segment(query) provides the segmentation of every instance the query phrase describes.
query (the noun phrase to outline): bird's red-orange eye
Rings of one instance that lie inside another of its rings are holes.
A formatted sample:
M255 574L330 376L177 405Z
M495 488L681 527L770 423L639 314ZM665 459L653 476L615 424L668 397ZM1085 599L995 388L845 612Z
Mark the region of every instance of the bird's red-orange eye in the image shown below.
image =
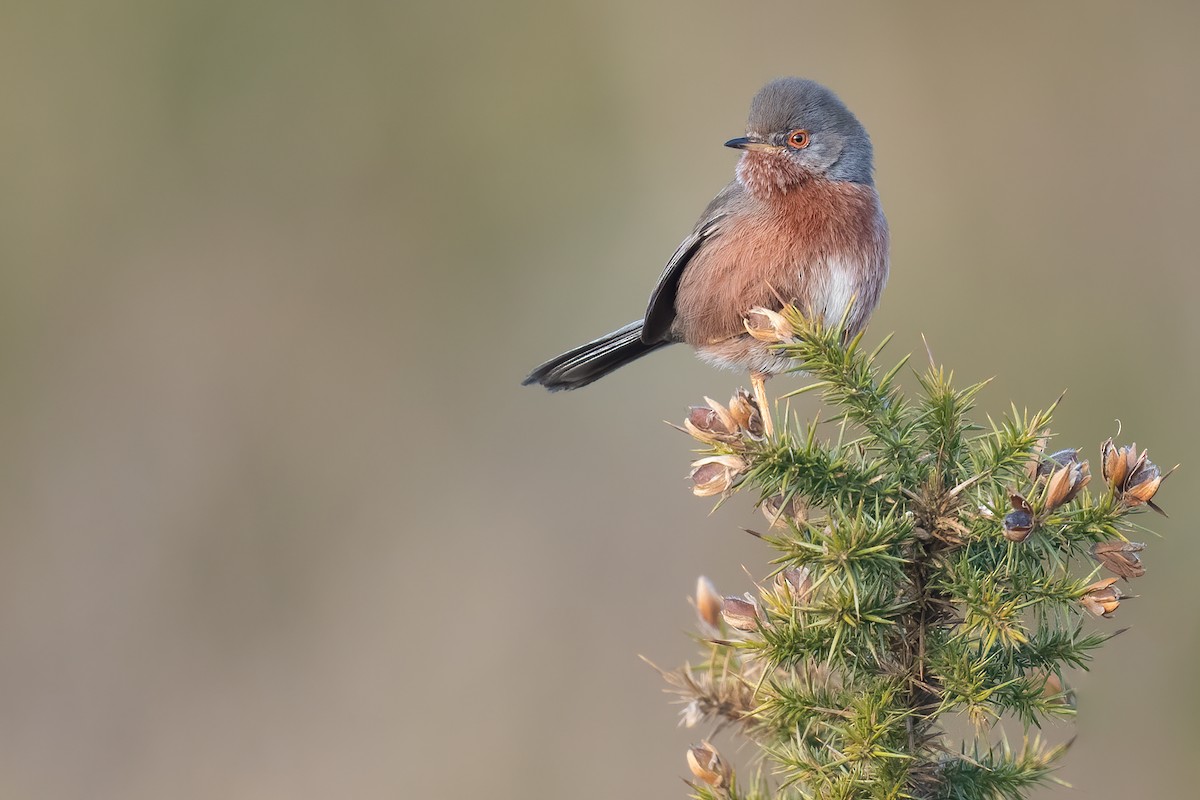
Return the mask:
M788 137L787 141L789 146L796 149L803 149L809 145L809 133L807 130L799 129L791 132Z

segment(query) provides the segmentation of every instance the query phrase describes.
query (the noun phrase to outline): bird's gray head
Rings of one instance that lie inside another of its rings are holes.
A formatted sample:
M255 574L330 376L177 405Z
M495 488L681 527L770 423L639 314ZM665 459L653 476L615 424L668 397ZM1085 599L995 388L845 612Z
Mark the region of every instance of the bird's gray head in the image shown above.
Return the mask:
M751 103L746 136L731 140L725 145L745 151L739 170L739 177L752 188L767 190L773 185L781 193L811 177L873 185L873 149L865 129L832 91L814 81L798 78L780 78L769 83L760 90Z

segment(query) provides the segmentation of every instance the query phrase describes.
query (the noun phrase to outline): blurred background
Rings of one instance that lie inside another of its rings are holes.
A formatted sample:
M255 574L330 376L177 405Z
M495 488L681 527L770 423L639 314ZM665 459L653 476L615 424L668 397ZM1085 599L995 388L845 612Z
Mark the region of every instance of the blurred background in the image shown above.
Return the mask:
M1078 738L1061 774L1085 798L1178 796L1193 791L1200 643L1195 617L1197 425L1197 253L1200 6L1193 3L955 3L479 2L437 3L132 0L6 2L0 20L0 616L0 795L17 798L684 797L685 747L701 732L680 730L657 676L637 655L674 667L690 654L688 597L700 572L737 594L767 570L765 550L738 530L761 520L744 498L718 510L688 493L689 440L665 426L706 395L724 399L745 377L706 369L683 348L664 351L578 393L552 396L517 384L533 364L637 317L664 261L735 166L722 141L740 134L751 95L769 78L798 73L832 85L871 131L894 244L892 279L867 341L896 332L891 356L930 347L964 382L995 376L980 411L1044 405L1069 388L1056 428L1090 457L1119 424L1163 466L1186 462L1158 496L1172 515L1145 554L1149 572L1111 626L1131 626L1076 683L1081 714L1047 735Z

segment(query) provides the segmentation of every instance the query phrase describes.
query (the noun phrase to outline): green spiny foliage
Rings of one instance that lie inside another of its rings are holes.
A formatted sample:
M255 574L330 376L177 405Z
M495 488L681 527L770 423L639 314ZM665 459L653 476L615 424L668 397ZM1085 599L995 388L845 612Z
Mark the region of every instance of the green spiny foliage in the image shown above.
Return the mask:
M1133 517L1150 508L1164 474L1133 446L1101 445L1101 490L1089 494L1090 466L1075 449L1046 453L1052 411L1018 411L979 427L968 417L983 383L956 390L952 375L934 366L918 376L919 394L909 399L894 382L907 360L886 368L860 345L787 309L776 324L777 348L816 381L801 391L818 391L835 416L835 437L822 437L815 422L765 437L761 408L742 390L726 405L692 408L683 428L705 446L692 474L696 495L723 497L737 491L754 491L770 525L759 537L775 552L775 570L753 595L722 598L701 578L696 599L705 659L664 675L685 703L685 725L733 726L758 746L761 760L752 780L739 782L731 766L707 740L688 752L696 798L766 800L779 797L1017 799L1048 776L1062 750L1028 738L1029 728L1073 712L1074 701L1062 678L1069 669L1086 669L1095 649L1120 631L1094 629L1094 617L1112 617L1123 597L1115 581L1143 575ZM1027 733L1020 752L994 740L997 720L1014 719ZM971 720L975 731L968 742L949 742L941 723L956 715ZM1102 567L1117 576L1096 580Z

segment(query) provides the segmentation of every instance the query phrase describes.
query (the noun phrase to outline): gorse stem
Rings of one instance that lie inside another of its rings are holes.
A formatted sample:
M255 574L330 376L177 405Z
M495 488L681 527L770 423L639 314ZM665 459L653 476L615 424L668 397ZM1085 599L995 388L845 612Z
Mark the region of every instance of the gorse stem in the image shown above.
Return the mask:
M775 322L776 347L816 381L803 391L818 391L841 425L833 442L819 435L817 424L764 438L760 410L746 391L737 392L728 407L715 402L691 409L683 427L707 449L693 465L694 493L704 497L754 490L771 526L759 536L775 553L776 570L754 595L722 598L701 578L697 597L705 659L664 675L685 703L684 724L734 728L760 748L762 764L750 780L740 780L731 765L707 739L688 752L696 798L1019 798L1048 776L1062 750L1028 738L1029 728L1048 718L1073 714L1074 701L1064 673L1087 666L1094 650L1116 632L1094 632L1090 618L1111 618L1125 596L1115 582L1144 575L1131 517L1148 509L1165 475L1135 447L1101 446L1103 488L1092 495L1090 466L1074 448L1047 453L1049 412L1019 413L979 428L968 419L981 384L955 390L952 375L933 367L918 376L919 394L908 399L894 383L906 360L884 370L860 345L787 309ZM1024 726L1027 741L1018 752L995 739L994 723L1006 717ZM951 743L941 724L948 715L969 718L975 731L967 742ZM1093 580L1101 567L1117 577Z

